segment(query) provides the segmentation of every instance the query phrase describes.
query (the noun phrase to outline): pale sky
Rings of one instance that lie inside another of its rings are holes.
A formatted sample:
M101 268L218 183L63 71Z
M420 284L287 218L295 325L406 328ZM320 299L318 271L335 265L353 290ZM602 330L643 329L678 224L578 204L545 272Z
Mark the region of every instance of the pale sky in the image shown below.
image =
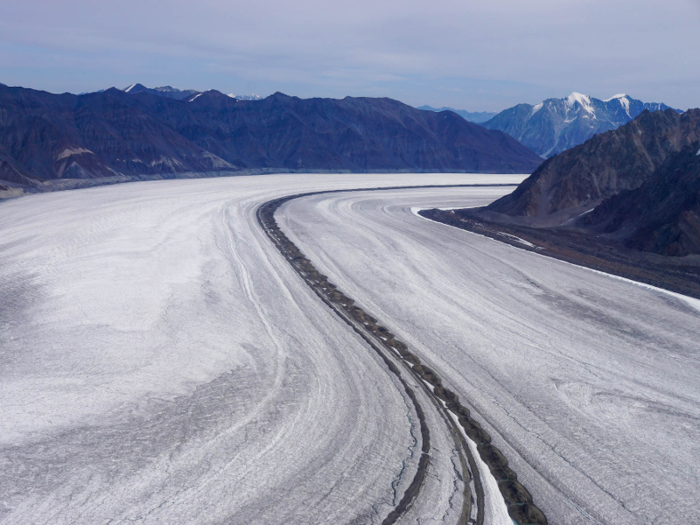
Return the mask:
M564 97L575 90L602 99L621 92L648 102L663 102L681 109L700 106L700 0L370 0L340 1L220 0L2 0L0 7L0 83L52 91L77 93L140 82L150 87L165 85L202 90L215 89L228 93L269 95L277 90L301 97L387 96L414 105L448 106L473 111L497 111L521 102L536 103L548 97Z

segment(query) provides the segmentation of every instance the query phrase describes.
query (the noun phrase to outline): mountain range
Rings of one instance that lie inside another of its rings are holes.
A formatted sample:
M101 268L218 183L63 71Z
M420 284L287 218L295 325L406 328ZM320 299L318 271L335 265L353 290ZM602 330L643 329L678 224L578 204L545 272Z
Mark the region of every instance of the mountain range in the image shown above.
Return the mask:
M468 121L475 123L484 123L498 114L495 112L470 112L465 110L448 107L436 108L426 105L418 107L417 109L437 112L444 111L453 111Z
M531 173L542 160L506 133L486 129L466 121L454 113L422 111L388 98L302 99L277 93L262 100L238 100L214 90L188 95L178 90L150 90L132 86L127 90L112 89L83 95L55 94L0 84L0 180L11 184L39 187L47 180L104 178L118 175L137 177L142 175L171 176L178 173L223 171L234 172L246 169L325 170L368 171L381 170Z
M606 100L600 100L575 92L563 99L552 98L535 105L519 104L500 113L481 124L488 129L504 131L544 158L548 158L583 143L595 135L614 129L633 120L645 110L654 111L672 109L664 104L656 103L646 103L623 94L618 95Z

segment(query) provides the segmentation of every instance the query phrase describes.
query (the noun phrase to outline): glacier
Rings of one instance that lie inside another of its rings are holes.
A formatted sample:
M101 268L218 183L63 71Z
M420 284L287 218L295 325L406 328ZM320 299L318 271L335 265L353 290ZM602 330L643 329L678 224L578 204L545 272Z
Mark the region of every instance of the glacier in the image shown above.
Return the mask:
M359 336L322 304L271 244L255 219L256 208L270 199L303 192L420 185L518 184L525 176L451 174L341 175L305 174L145 182L29 196L0 204L0 351L4 361L0 373L0 523L381 523L417 467L414 410L382 363ZM695 491L699 461L698 312L680 298L550 259L418 217L411 208L481 206L510 191L508 186L380 190L316 195L290 201L276 212L281 228L335 284L398 335L455 390L492 437L552 523L678 523L699 520ZM462 483L454 469L450 435L434 434L431 474L402 523L454 522ZM488 483L487 523L506 521L493 486ZM435 429L436 414L425 415Z

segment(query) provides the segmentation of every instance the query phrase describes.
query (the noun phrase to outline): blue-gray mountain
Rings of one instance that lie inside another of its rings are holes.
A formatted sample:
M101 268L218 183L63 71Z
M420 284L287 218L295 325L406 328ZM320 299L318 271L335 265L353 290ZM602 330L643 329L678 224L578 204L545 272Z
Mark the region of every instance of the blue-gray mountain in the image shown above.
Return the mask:
M417 107L417 109L437 112L446 111L453 111L469 122L478 123L483 123L496 116L497 112L470 112L465 110L448 107L436 108L427 105Z
M596 134L612 130L633 120L645 110L653 111L673 109L663 103L646 103L623 94L602 101L576 92L566 98L560 99L548 99L536 105L521 104L505 110L481 125L488 129L504 131L545 159L585 142Z
M198 93L182 100L147 91L136 92L113 89L84 95L54 94L0 84L0 183L43 189L54 188L56 179L83 179L169 177L181 174L259 170L436 171L498 173L530 173L542 162L538 156L504 132L490 130L466 121L454 113L421 111L394 100L384 98L302 99L277 93L262 100L239 100L216 91Z

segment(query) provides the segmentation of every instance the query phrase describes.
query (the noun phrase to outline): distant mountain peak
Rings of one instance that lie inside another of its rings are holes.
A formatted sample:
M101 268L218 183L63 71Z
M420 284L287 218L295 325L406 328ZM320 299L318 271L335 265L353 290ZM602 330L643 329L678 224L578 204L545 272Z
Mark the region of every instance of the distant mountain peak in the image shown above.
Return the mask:
M591 100L590 96L577 92L573 92L567 97L567 101L569 105L573 105L577 102L580 104L590 104Z
M136 92L149 89L143 85L139 83L135 83L128 86L127 88L123 89L123 91L127 93Z
M490 129L497 129L509 134L544 158L548 158L574 146L581 144L596 134L615 129L639 116L645 110L653 111L672 109L664 104L646 103L623 94L619 94L606 100L600 100L578 92L574 92L564 98L550 98L536 105L523 104L507 109L481 125Z
M480 124L487 121L498 114L495 112L470 112L466 110L449 107L444 106L440 108L435 108L424 104L416 109L438 112L443 111L452 111L456 113L467 121Z
M593 108L591 104L591 98L587 95L582 94L577 92L573 92L567 97L566 102L567 107L572 108L577 104L590 114L595 114L595 110Z

